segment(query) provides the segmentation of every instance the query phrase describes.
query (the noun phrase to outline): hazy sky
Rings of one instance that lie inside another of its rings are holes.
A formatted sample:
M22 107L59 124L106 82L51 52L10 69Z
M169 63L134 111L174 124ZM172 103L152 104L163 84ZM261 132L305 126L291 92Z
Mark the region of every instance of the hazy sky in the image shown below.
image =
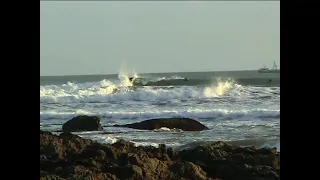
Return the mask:
M132 1L96 1L92 2L86 1L71 1L67 2L55 1L40 1L40 75L103 74L109 74L118 73L122 62L125 61L130 68L134 68L138 72L170 72L193 71L238 70L250 70L257 69L265 65L272 67L274 59L280 68L280 1L229 1L225 2L209 1L194 2L188 1L178 1L174 2L164 1Z

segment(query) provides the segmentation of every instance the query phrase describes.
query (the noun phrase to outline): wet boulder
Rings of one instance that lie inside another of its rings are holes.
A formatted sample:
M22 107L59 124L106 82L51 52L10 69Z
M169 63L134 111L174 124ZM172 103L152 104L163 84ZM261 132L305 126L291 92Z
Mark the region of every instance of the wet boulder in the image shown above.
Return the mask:
M100 118L96 116L92 116L82 115L73 118L65 123L62 127L63 132L71 132L90 131L99 131L103 130L103 128L100 123Z
M113 125L116 127L126 127L135 129L146 130L151 130L158 129L164 127L172 129L180 129L184 131L199 131L206 130L209 128L207 127L194 119L186 118L161 118L159 119L153 119L147 120L137 123L128 124L122 125Z

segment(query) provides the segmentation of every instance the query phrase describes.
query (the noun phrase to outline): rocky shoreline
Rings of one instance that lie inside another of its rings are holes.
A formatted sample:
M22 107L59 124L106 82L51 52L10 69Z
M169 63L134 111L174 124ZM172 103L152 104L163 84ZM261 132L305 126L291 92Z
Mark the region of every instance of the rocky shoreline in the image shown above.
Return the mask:
M40 130L40 179L76 179L115 180L119 179L144 180L188 180L222 179L225 180L240 180L244 179L249 180L257 179L262 180L271 180L280 179L280 152L276 152L276 148L267 148L257 149L254 147L242 147L231 145L221 141L202 144L190 149L186 149L178 151L172 148L168 148L164 144L160 144L158 149L152 146L137 147L132 143L127 141L121 140L113 144L103 144L66 132L59 135L55 135L49 132Z

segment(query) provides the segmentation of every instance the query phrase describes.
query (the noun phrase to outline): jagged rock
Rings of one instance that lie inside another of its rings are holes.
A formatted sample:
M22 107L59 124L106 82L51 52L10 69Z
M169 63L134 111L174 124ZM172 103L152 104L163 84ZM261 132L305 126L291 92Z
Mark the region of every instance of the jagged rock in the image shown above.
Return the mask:
M63 133L58 136L48 132L40 131L40 179L79 179L116 180L129 179L140 180L151 179L156 180L171 179L175 180L190 179L200 180L207 179L221 179L225 180L242 179L258 179L269 180L280 179L280 153L268 148L258 149L247 147L244 148L230 145L224 142L220 142L204 143L193 148L177 151L172 148L168 148L163 144L156 148L151 146L141 147L143 146L135 147L133 143L121 140L113 144L102 144L89 140L84 139L76 135L69 133Z

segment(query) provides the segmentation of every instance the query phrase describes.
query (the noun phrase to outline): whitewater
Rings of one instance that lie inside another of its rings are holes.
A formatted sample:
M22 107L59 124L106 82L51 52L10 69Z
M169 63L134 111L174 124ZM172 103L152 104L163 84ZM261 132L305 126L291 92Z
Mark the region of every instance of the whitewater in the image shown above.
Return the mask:
M55 132L60 130L63 123L78 115L95 115L101 117L101 123L104 127L103 131L86 132L76 133L81 136L106 143L112 143L119 139L129 140L137 145L151 145L156 146L161 143L171 146L179 147L192 143L221 140L240 145L251 145L259 147L268 146L277 147L280 151L280 78L278 74L260 74L255 71L239 71L235 72L204 72L182 73L138 74L134 72L130 74L120 73L116 75L95 75L73 76L40 77L40 129ZM154 131L138 130L127 128L111 127L115 124L123 124L137 122L149 119L162 117L184 117L196 119L211 129L200 132L187 132L177 129L162 128ZM135 77L131 83L129 77Z

